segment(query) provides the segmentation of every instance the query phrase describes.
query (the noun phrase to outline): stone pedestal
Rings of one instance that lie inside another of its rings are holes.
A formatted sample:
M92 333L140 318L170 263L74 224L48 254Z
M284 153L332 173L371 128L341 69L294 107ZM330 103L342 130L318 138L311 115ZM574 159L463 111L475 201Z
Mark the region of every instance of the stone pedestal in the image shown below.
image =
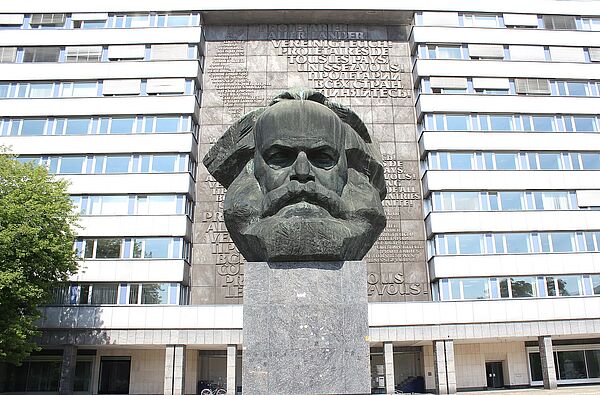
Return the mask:
M242 383L244 394L370 394L370 362L369 357L366 264L360 261L340 262L305 262L283 263L249 262L245 265Z

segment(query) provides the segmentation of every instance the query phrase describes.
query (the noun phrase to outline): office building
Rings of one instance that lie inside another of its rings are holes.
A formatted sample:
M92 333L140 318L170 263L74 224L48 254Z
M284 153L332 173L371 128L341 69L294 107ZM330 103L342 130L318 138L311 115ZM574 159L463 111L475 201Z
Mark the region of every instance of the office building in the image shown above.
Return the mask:
M72 181L69 190L81 215L81 229L76 244L81 270L55 292L54 303L42 308L40 350L18 367L0 364L0 392L192 394L209 385L225 387L231 395L241 389L243 260L227 234L221 211L224 190L201 165L203 156L224 131L244 113L266 104L279 92L297 85L316 89L357 112L381 144L386 170L388 227L367 256L372 383L373 392L424 390L444 394L463 389L546 386L600 382L600 11L598 1L573 0L437 1L312 2L157 1L145 0L90 2L6 2L0 6L0 144Z

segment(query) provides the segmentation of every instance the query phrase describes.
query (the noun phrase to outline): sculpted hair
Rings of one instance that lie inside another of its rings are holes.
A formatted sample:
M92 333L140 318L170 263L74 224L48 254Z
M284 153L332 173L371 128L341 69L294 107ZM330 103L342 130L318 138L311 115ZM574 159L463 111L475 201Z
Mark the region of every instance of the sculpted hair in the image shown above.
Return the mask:
M320 92L310 89L296 89L282 92L271 101L268 106L272 106L282 101L291 100L306 100L313 101L325 106L338 116L343 123L346 132L345 149L349 168L353 168L368 177L369 181L378 192L381 200L385 198L386 192L385 181L383 175L383 162L378 150L368 131L367 127L354 111L338 103L331 101ZM216 180L227 188L240 173L249 161L253 159L255 150L254 131L257 120L266 108L260 108L246 114L231 126L215 144L204 158L203 163Z

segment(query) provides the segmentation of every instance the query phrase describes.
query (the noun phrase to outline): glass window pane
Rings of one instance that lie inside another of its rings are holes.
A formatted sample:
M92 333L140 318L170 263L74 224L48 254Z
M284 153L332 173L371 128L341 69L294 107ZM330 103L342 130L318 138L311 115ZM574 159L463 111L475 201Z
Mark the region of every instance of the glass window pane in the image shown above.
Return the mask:
M501 298L508 298L509 296L509 290L508 279L504 278L499 280L500 294Z
M462 279L463 285L463 291L464 299L485 299L489 298L489 287L487 279Z
M495 154L496 166L496 170L517 170L517 154L507 153L505 154Z
M479 192L455 192L454 195L455 210L466 211L480 210L479 199Z
M89 119L66 119L65 135L78 135L87 134L91 120Z
M467 127L468 123L469 117L465 115L447 115L446 118L447 126L446 130L451 131L465 131L470 129Z
M82 391L89 392L90 388L92 373L92 361L83 361L78 359L76 362L74 382L74 391Z
M549 116L533 116L533 122L534 130L537 131L552 131L553 129L553 117Z
M490 117L491 121L491 129L495 131L511 131L512 129L512 116L491 115Z
M22 124L21 135L27 136L36 135L43 135L46 123L46 119L23 119Z
M561 165L560 154L542 153L538 154L539 162L539 168L545 170L557 170L561 169Z
M61 160L60 169L59 174L77 174L82 172L83 162L84 164L85 157L62 157Z
M451 298L453 300L457 300L461 299L460 288L460 280L452 279L450 279L448 283L450 288Z
M154 239L145 239L144 258L169 258L169 249L170 239L166 238L158 238Z
M592 281L593 293L596 295L600 295L600 275L592 275L591 277Z
M102 357L100 365L100 372L98 394L129 394L131 361L129 357Z
M569 90L569 95L574 96L586 96L587 92L586 91L587 83L581 82L567 82L568 92Z
M590 170L595 170L600 169L600 154L594 153L583 153L581 154L582 166L583 164L583 169Z
M560 378L561 380L576 379L586 379L587 377L584 355L584 351L580 350L576 351L561 351L557 352L558 356L558 363Z
M532 297L536 296L535 289L535 279L532 277L519 277L517 278L511 278L511 284L512 296L513 298L528 297Z
M122 239L98 239L97 242L96 254L96 258L101 259L119 258L121 254L121 249Z
M148 27L150 24L149 15L141 15L139 16L129 16L128 19L128 27Z
M466 235L457 235L458 241L460 254L482 254L482 235L476 234L472 235L468 234Z
M569 252L573 251L573 247L572 238L573 234L569 233L549 233L550 238L552 243L552 248L553 252Z
M523 196L521 192L498 192L499 200L500 198L501 206L503 211L514 211L523 209Z
M53 83L31 83L30 86L29 93L28 97L34 98L45 97L51 97L52 95L53 87Z
M460 59L461 57L461 48L458 46L437 46L437 58L442 59Z
M157 195L153 196L147 196L147 214L153 215L174 214L176 210L176 197L171 195Z
M106 159L105 173L127 173L129 170L129 163L131 158L128 156L108 156Z
M128 215L128 208L129 200L128 196L102 196L102 203L101 214L106 215Z
M110 134L131 134L133 129L134 123L135 118L113 118L111 123Z
M472 170L472 154L449 153L451 170Z
M579 284L580 276L562 276L557 277L559 296L579 296L580 294Z
M60 47L23 47L23 62L58 62L60 53Z
M190 15L188 14L171 14L169 15L168 16L166 26L171 27L183 26L187 26L189 25Z
M107 284L101 283L97 283L92 285L92 295L91 304L117 304L117 294L118 284L109 283Z
M600 350L586 350L585 353L587 363L588 375L589 378L600 378Z
M595 131L595 119L592 117L573 117L575 124L575 130L577 131L584 132L588 132Z
M540 200L542 207L538 207L539 209L550 210L564 210L569 208L568 196L566 192L543 192L541 195Z
M142 304L168 304L168 284L142 284Z
M152 172L175 172L175 167L177 156L173 155L154 155L152 163Z
M509 253L526 253L530 252L529 243L529 234L506 234L505 237L506 237L507 251Z
M79 82L73 84L72 93L72 97L90 97L97 96L97 82Z
M156 124L155 131L158 133L163 133L174 132L178 131L179 127L179 117L156 117Z
M529 353L529 359L531 374L532 375L531 380L534 381L542 381L543 379L540 354L539 352L537 353Z

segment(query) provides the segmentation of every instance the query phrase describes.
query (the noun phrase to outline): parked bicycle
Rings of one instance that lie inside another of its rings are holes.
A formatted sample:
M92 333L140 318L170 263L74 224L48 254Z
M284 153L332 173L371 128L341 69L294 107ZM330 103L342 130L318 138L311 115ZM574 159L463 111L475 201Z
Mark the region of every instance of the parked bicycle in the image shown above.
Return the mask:
M220 388L217 388L213 389L203 389L200 394L201 395L226 395L227 392L226 389Z

